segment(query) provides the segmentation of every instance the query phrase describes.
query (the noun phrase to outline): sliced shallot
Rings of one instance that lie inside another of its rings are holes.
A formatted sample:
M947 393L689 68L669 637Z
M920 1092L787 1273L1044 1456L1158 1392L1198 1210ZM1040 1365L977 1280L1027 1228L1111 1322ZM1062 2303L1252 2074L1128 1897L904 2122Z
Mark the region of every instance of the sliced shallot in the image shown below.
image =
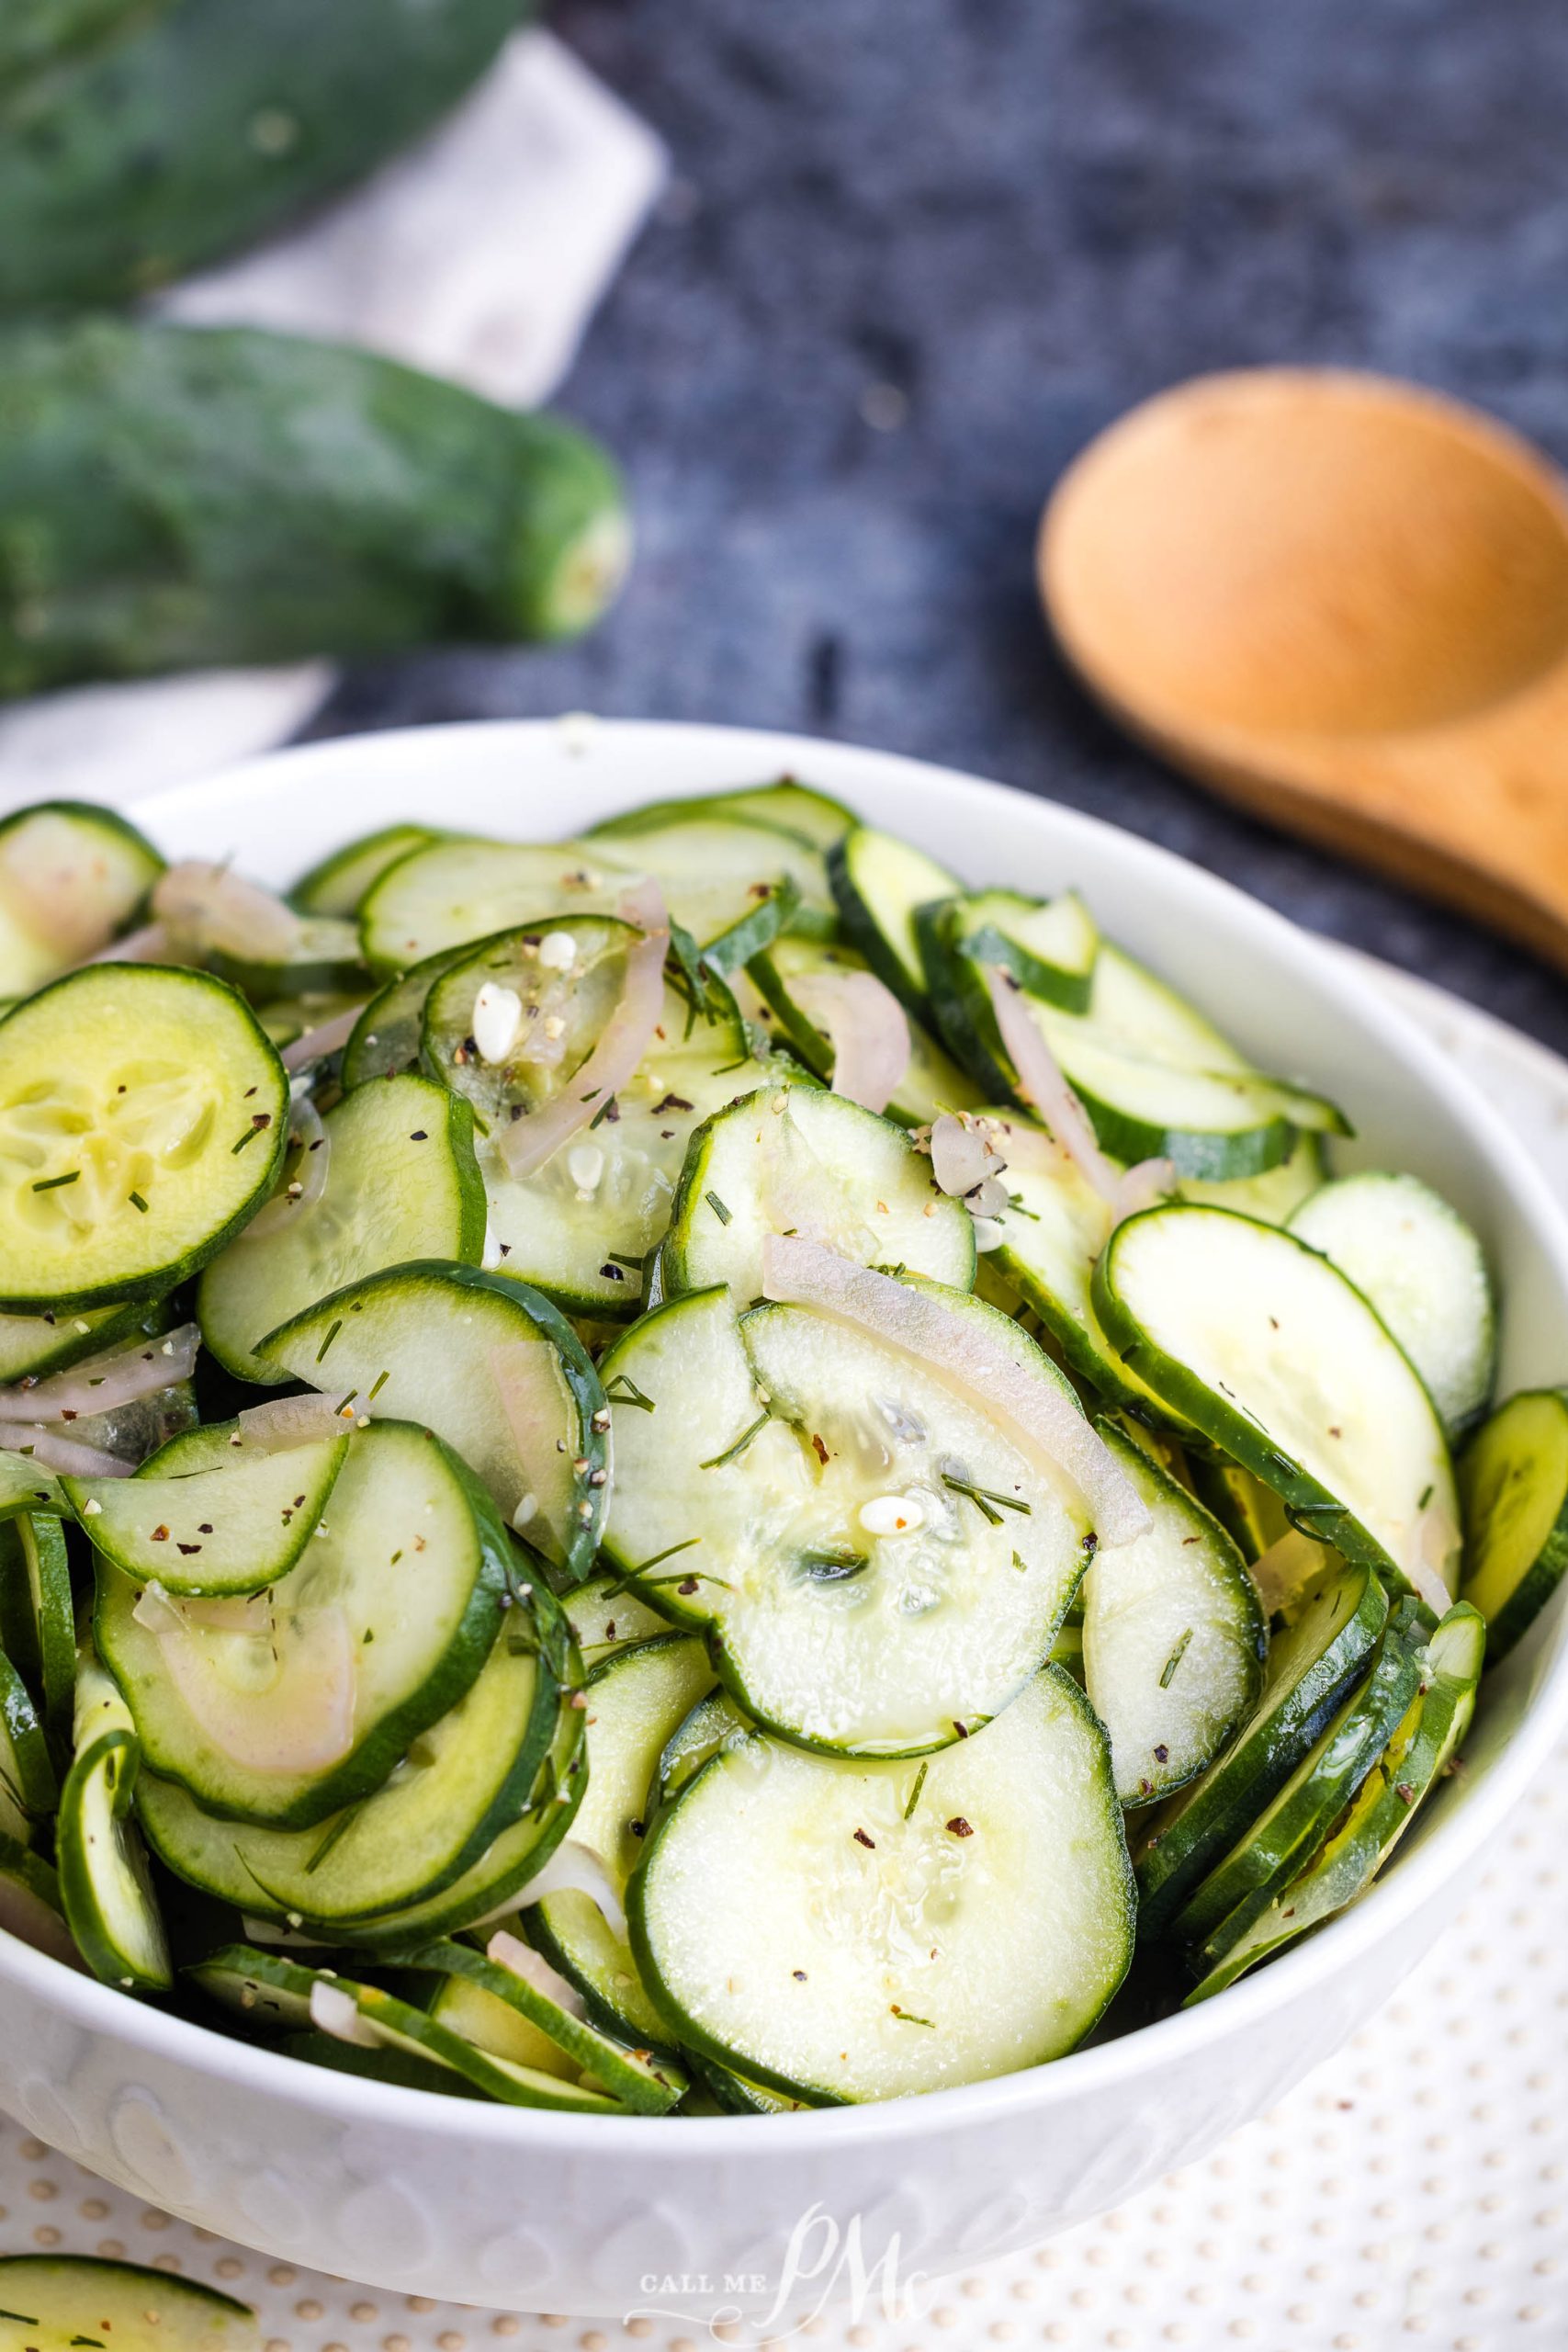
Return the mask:
M246 961L263 963L286 961L296 952L302 929L300 919L279 897L236 874L227 865L192 859L169 866L155 885L151 902L153 914L180 939L203 951L215 950Z
M513 1907L527 1908L550 1894L566 1892L580 1892L594 1902L615 1934L625 1936L626 1926L621 1895L600 1857L591 1849L575 1840L567 1840L558 1849L536 1875L527 1883Z
M506 1929L500 1929L491 1937L486 1948L487 1958L523 1980L569 2015L580 2018L586 2017L586 2006L580 1993L539 1952Z
M361 1003L351 1006L328 1021L308 1029L283 1049L281 1056L284 1068L292 1073L336 1052L346 1044L366 1007Z
M162 1338L143 1339L89 1358L59 1374L0 1390L0 1422L27 1421L48 1422L109 1412L187 1379L193 1371L200 1340L199 1326L190 1322Z
M640 927L644 934L628 950L621 994L590 1056L545 1105L502 1128L497 1148L511 1176L524 1179L545 1164L568 1141L604 1112L618 1090L630 1082L653 1039L663 1003L663 964L669 942L669 923L658 882L643 881L625 894L618 908L623 919Z
M521 1497L513 1515L513 1524L525 1532L540 1492L548 1490L556 1479L556 1434L560 1425L567 1396L555 1349L546 1341L515 1340L491 1351L489 1364L513 1442Z
M1017 1074L1018 1089L1069 1154L1090 1186L1114 1206L1120 1181L1118 1170L1100 1148L1089 1121L1029 1010L1021 991L995 967L986 967L987 983L1002 1041Z
M341 1987L318 1975L310 1986L310 2011L312 2024L321 2031L336 2040L358 2047L375 2049L382 2046L373 2025L363 2017L353 1996Z
M234 1437L247 1453L276 1453L339 1434L354 1424L354 1417L326 1394L312 1393L289 1397L271 1399L240 1412Z
M847 1321L925 1363L980 1398L988 1415L1012 1441L1066 1475L1080 1491L1102 1548L1114 1548L1145 1532L1151 1517L1135 1488L1077 1407L1050 1381L1031 1375L967 1317L957 1317L939 1301L891 1277L855 1264L812 1241L770 1234L763 1241L762 1286L767 1298L806 1306Z
M303 1147L295 1166L299 1172L279 1186L252 1221L247 1230L253 1237L280 1231L320 1199L326 1186L331 1156L331 1139L317 1106L307 1092L292 1102L288 1115L288 1142Z
M952 1113L942 1113L932 1124L931 1134L931 1153L934 1176L939 1188L949 1196L964 1197L981 1183L1000 1173L1007 1164L992 1144L990 1131L987 1123Z
M827 1036L834 1052L832 1091L880 1114L908 1070L912 1047L907 1015L891 991L871 973L825 970L800 976L793 984L795 995L812 1023Z
M1119 1179L1116 1198L1113 1204L1114 1220L1118 1225L1129 1217L1156 1205L1176 1189L1177 1177L1173 1162L1166 1156L1145 1159L1130 1166Z
M1271 1544L1250 1565L1249 1573L1267 1616L1291 1606L1333 1556L1325 1546L1298 1530L1292 1529Z
M133 1475L138 1464L96 1447L66 1437L59 1431L6 1422L7 1435L0 1436L0 1451L25 1455L51 1472L85 1477L128 1477Z
M216 1632L199 1627L155 1584L147 1585L131 1611L136 1622L153 1634L171 1679L196 1724L220 1753L246 1770L288 1774L325 1771L353 1747L355 1693L355 1653L346 1611L337 1603L271 1612L270 1625L259 1632ZM222 1671L231 1647L253 1648L256 1663L271 1664L273 1673L256 1680Z
M85 959L88 963L115 962L155 963L173 959L172 944L164 926L160 922L152 922L112 941Z

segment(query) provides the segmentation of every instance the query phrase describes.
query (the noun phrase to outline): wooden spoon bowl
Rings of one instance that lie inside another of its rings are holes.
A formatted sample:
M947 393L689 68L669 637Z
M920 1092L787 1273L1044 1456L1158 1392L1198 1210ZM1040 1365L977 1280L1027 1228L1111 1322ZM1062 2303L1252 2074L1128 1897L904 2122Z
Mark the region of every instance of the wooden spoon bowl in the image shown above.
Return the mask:
M1568 497L1556 474L1526 444L1465 406L1392 380L1347 373L1285 370L1202 378L1146 403L1103 434L1068 469L1045 511L1038 550L1042 595L1063 650L1112 712L1179 765L1267 817L1368 861L1504 929L1568 967Z

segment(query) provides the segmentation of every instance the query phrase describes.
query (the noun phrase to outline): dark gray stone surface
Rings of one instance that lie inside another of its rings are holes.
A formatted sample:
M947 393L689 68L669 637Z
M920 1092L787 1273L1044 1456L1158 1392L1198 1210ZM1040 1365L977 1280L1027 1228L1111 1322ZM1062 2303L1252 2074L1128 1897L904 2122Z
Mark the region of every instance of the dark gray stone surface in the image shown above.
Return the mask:
M679 180L597 322L562 402L604 435L626 463L640 520L641 560L621 607L586 643L544 653L439 653L355 673L328 712L325 729L566 708L800 728L944 760L1103 814L1224 873L1303 922L1421 971L1568 1049L1568 985L1481 932L1221 808L1127 744L1091 709L1046 646L1032 584L1032 544L1041 502L1066 458L1119 410L1183 375L1219 366L1298 360L1373 365L1431 381L1482 401L1568 459L1568 12L1551 0L563 0L558 28L670 141Z

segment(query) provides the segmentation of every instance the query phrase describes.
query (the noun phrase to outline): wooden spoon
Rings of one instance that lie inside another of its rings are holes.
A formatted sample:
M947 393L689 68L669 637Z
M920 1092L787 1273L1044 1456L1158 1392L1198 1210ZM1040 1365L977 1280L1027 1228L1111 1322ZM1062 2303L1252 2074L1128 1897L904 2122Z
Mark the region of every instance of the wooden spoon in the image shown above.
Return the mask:
M1472 410L1407 384L1348 372L1273 370L1201 378L1148 402L1109 429L1069 468L1046 509L1038 547L1042 595L1063 650L1112 712L1178 765L1273 820L1359 857L1511 933L1568 969L1568 492L1530 447Z

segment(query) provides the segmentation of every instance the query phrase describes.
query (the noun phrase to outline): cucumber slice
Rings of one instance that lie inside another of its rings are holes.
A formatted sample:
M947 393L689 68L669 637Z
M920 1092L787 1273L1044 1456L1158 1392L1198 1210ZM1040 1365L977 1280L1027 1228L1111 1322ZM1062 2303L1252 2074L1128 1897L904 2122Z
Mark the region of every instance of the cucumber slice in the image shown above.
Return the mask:
M1317 1849L1388 1747L1416 1693L1426 1657L1425 1640L1432 1626L1420 1603L1408 1597L1394 1607L1369 1676L1348 1698L1302 1763L1235 1846L1191 1894L1172 1924L1172 1939L1201 1950L1210 1963L1245 1931Z
M389 867L412 851L428 846L443 837L435 830L401 821L360 836L321 859L297 881L288 894L290 903L303 915L344 919L356 918L366 894Z
M565 2002L581 2006L580 1996L562 1984L558 2001L528 1978L465 1944L444 1940L409 1952L403 1964L416 1972L433 1971L444 1979L429 2008L434 2018L489 2053L609 2093L632 2113L668 2113L688 2088L688 2078L681 2067L600 2031Z
M668 1738L660 1757L654 1781L654 1813L675 1795L727 1739L755 1728L725 1690L716 1688L696 1703Z
M697 2075L720 2111L737 2114L770 2114L807 2111L811 2103L768 2088L708 2058L695 2063Z
M157 2269L96 2257L39 2254L0 2257L0 2307L24 2324L39 2352L60 2352L85 2340L112 2343L116 2352L255 2352L261 2337L251 2308L201 2284Z
M828 861L829 876L844 934L875 974L919 1018L931 1020L926 971L914 923L915 910L930 901L950 899L963 889L958 878L936 861L897 837L866 826L856 826L829 850Z
M119 1712L100 1668L91 1662L84 1668L78 1702L79 1719L86 1727L108 1718L108 1728L86 1729L64 1783L55 1831L61 1901L73 1939L90 1969L103 1981L135 1993L164 1992L172 1988L173 1973L167 1941L131 1808L141 1761L137 1735L114 1718Z
M301 1560L233 1626L214 1626L169 1604L164 1624L143 1622L141 1584L99 1558L95 1644L130 1704L150 1770L180 1782L205 1809L222 1817L301 1832L379 1789L411 1745L469 1690L493 1645L511 1566L508 1541L488 1496L460 1459L431 1431L388 1420L357 1433L333 1490L329 1522L317 1520Z
M348 993L353 1001L362 1002L371 983L360 957L357 926L351 921L324 916L303 918L287 957L264 961L240 957L218 949L208 949L201 961L258 1007L308 997Z
M1377 1767L1367 1779L1343 1822L1305 1871L1289 1883L1235 1940L1186 1999L1188 2007L1224 1989L1254 1965L1326 1921L1367 1891L1432 1790L1446 1772L1472 1718L1483 1656L1486 1628L1479 1613L1461 1600L1441 1621L1428 1645L1427 1678Z
M94 1309L81 1315L0 1315L0 1385L42 1378L142 1333L152 1336L164 1329L162 1309L146 1300Z
M17 1515L0 1528L0 1646L30 1687L51 1736L67 1749L77 1671L73 1604L66 1544L59 1519L40 1511Z
M709 978L699 998L682 974L672 973L665 988L663 1015L641 1069L616 1094L607 1114L525 1180L513 1179L492 1140L479 1147L489 1211L488 1261L493 1270L535 1285L570 1313L624 1318L637 1311L644 1261L666 1230L690 1136L703 1119L764 1080L728 989ZM426 1002L423 1048L426 1069L470 1099L481 1129L498 1130L512 1114L536 1108L566 1085L589 1054L621 992L630 927L609 919L577 917L539 932L505 933L436 978ZM483 1062L473 1041L477 993L486 983L505 988L520 999L525 1043L553 1020L562 1034L543 1043L563 1054L553 1066L519 1057L493 1067ZM572 956L569 968L541 962L546 947Z
M1125 1975L1133 1947L1134 1897L1106 1741L1081 1691L1047 1665L992 1724L920 1767L824 1759L754 1734L717 1753L658 1819L628 1892L633 1947L672 2030L695 2051L784 2093L830 2103L898 2096L988 2077L1064 2054L1093 2026Z
M1190 1889L1216 1865L1277 1793L1317 1740L1348 1691L1364 1678L1388 1620L1389 1603L1381 1580L1365 1563L1332 1563L1307 1593L1296 1619L1271 1642L1258 1709L1238 1736L1201 1777L1160 1811L1140 1835L1134 1856L1138 1881L1140 1938L1163 1935Z
M870 968L856 951L840 943L825 943L786 935L750 963L746 970L755 992L754 1007L742 993L743 1008L825 1084L831 1081L835 1059L830 1041L813 1023L797 997L797 983L819 973L853 973ZM919 1022L909 1018L910 1059L884 1115L904 1126L928 1124L942 1112L977 1108L982 1095L968 1076Z
M9 1816L3 1826L15 1840L19 1832L26 1838L25 1816L51 1815L57 1807L59 1786L43 1726L25 1682L9 1657L0 1652L0 1789L23 1819L14 1825Z
M439 2096L481 2100L486 2095L456 2074L432 2061L386 2047L366 2047L342 2041L323 2033L310 2032L288 2035L278 2046L286 2055L301 2063Z
M786 777L773 784L653 802L602 821L592 831L593 840L623 838L694 818L736 818L759 821L792 833L825 853L857 822L854 813L832 797Z
M1266 1623L1241 1555L1223 1529L1190 1495L1111 1423L1101 1418L1095 1426L1152 1513L1148 1533L1096 1556L1084 1579L1083 1657L1085 1688L1111 1741L1117 1792L1124 1805L1140 1805L1166 1796L1203 1771L1258 1703L1268 1645Z
M1330 1259L1371 1303L1426 1384L1451 1441L1483 1414L1492 1391L1496 1355L1495 1305L1490 1275L1478 1237L1448 1204L1413 1175L1368 1170L1323 1185L1289 1219L1292 1233Z
M966 996L977 989L976 1003L988 1013L988 999L979 967L993 965L1010 972L1021 987L1034 997L1077 1014L1089 1011L1100 941L1099 928L1089 910L1074 890L1046 903L1010 890L996 889L961 896L953 901L944 920L944 931Z
M354 2001L360 2028L374 2045L408 2057L434 2062L492 2099L504 2104L584 2113L614 2114L626 2111L619 2101L593 2085L525 2064L481 2047L468 2033L457 2031L446 2021L379 1987L332 1977L333 1987Z
M1261 1175L1225 1182L1210 1182L1193 1176L1181 1179L1176 1187L1178 1198L1235 1211L1267 1224L1289 1224L1293 1212L1323 1184L1327 1173L1324 1145L1318 1134L1300 1132L1288 1157Z
M100 964L73 973L11 1011L0 1026L0 1163L7 1171L6 1213L0 1220L0 1307L12 1311L79 1309L166 1290L208 1262L270 1189L283 1149L288 1085L276 1051L238 994L207 974L147 966Z
M424 1006L433 983L441 974L473 952L467 944L446 947L388 980L366 1005L344 1050L340 1079L345 1092L374 1080L394 1077L418 1068Z
M811 1085L764 1087L704 1122L693 1134L662 1254L663 1279L671 1295L727 1282L739 1304L761 1294L762 1241L770 1233L806 1233L863 1264L903 1268L968 1291L975 1275L974 1223L964 1204L940 1193L930 1163L899 1127L852 1102Z
M587 1665L596 1666L611 1652L669 1632L669 1622L630 1590L619 1577L602 1573L562 1598L562 1605L574 1638Z
M381 1269L427 1256L477 1263L484 1247L484 1197L472 1145L472 1114L467 1102L424 1078L408 1075L355 1090L324 1120L327 1180L321 1195L290 1210L281 1227L240 1237L204 1274L197 1300L205 1345L235 1377L263 1383L281 1376L259 1351L263 1336L327 1295Z
M0 997L27 997L73 967L103 950L130 922L164 867L163 858L134 827L105 808L73 802L45 802L15 811L0 821Z
M716 1289L682 1298L646 1318L604 1361L608 1389L635 1388L655 1410L615 1408L617 1473L604 1549L637 1589L682 1623L706 1631L717 1672L742 1709L789 1740L838 1752L902 1756L942 1747L1003 1708L1045 1658L1089 1553L1082 1508L998 1430L981 1406L927 1366L834 1319L800 1308L767 1305L736 1320L726 1293ZM953 1313L987 1320L1042 1384L1066 1385L1022 1331L980 1302L951 1293Z
M23 1942L76 1970L84 1965L65 1919L57 1871L16 1837L0 1831L0 1928Z
M349 1448L347 1432L272 1455L234 1456L220 1467L193 1473L157 1475L168 1447L128 1480L66 1476L61 1483L98 1552L129 1577L156 1581L170 1593L215 1596L255 1593L279 1582L295 1568L317 1528Z
M754 933L752 920L770 898L790 899L789 925L811 936L832 937L839 926L822 854L797 832L735 811L693 814L683 803L674 814L661 818L649 810L631 831L594 828L587 837L587 847L626 870L653 876L661 883L671 916L705 947L721 970L747 961L768 940Z
M256 1018L272 1042L281 1050L308 1034L337 1021L344 1014L360 1010L366 1000L366 980L361 973L358 985L351 989L308 991L295 997L257 1002ZM342 1047L319 1057L321 1064L341 1063Z
M1417 1590L1457 1584L1460 1547L1457 1499L1446 1442L1432 1402L1410 1363L1361 1295L1325 1260L1292 1234L1224 1211L1179 1203L1136 1216L1119 1226L1096 1269L1093 1298L1103 1327L1149 1387L1274 1491L1316 1539Z
M596 1855L617 1890L623 1892L646 1835L656 1772L665 1743L712 1681L712 1669L701 1641L667 1631L663 1636L615 1653L589 1675L588 1785L572 1826L572 1841ZM625 1937L590 1895L573 1889L546 1895L524 1912L524 1932L585 1998L591 2014L611 2031L651 2046L668 2047L668 2030L651 2004Z
M418 1738L381 1788L325 1825L303 1831L266 1828L214 1818L175 1782L145 1774L137 1796L142 1825L158 1859L180 1878L255 1917L362 1938L368 1924L423 1903L453 1886L523 1813L554 1731L563 1693L534 1641L505 1635L495 1644L478 1679L457 1705Z
M437 840L390 865L367 891L359 909L361 953L372 970L388 976L405 973L439 952L465 945L521 924L541 922L559 915L614 911L630 879L624 861L579 841L536 846L460 838Z
M1231 1536L1250 1566L1292 1530L1292 1522L1279 1496L1247 1471L1228 1460L1195 1453L1189 1464L1195 1495Z
M505 1516L576 1583L591 1573L608 1491L608 1410L598 1374L567 1321L549 1302L523 1283L459 1265L430 1261L400 1265L333 1294L268 1335L265 1347L269 1363L316 1386L353 1390L383 1413L425 1423L455 1448L483 1481ZM525 1427L513 1428L497 1377L497 1357L517 1381Z
M1554 1593L1568 1566L1568 1395L1559 1389L1520 1392L1500 1408L1475 1435L1458 1463L1459 1489L1463 1512L1465 1572L1461 1592L1486 1621L1488 1664L1506 1655Z

